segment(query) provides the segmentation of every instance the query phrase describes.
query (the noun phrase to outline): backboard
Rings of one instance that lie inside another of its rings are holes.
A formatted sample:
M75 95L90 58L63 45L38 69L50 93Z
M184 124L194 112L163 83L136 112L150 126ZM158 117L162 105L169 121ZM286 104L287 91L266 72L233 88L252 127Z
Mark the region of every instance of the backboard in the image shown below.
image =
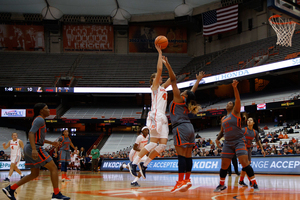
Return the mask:
M267 6L272 12L280 15L287 18L291 18L294 21L300 23L300 0L268 0L267 2Z

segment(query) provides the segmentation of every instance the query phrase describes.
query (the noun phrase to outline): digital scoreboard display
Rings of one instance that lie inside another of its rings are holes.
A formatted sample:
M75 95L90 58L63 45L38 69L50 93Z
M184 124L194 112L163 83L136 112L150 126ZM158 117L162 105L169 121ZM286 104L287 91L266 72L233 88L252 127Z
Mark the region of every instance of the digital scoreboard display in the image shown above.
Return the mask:
M74 92L74 88L72 87L5 87L4 90L6 92L28 92L41 93L45 92L46 93L72 93Z

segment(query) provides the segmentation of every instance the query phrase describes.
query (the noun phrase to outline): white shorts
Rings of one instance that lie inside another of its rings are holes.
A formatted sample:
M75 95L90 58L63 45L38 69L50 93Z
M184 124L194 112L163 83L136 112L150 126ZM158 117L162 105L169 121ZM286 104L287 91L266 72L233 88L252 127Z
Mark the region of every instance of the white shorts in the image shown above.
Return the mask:
M21 159L21 155L11 155L10 160L11 158L11 163L12 163L16 164L17 168L19 164Z
M150 112L149 113L147 119L147 127L149 128L150 132L150 139L151 137L156 138L168 138L169 131L168 124L168 120L165 114L157 112L158 113Z
M139 152L135 151L136 150L131 149L129 156L130 161L133 162L134 159L138 156ZM147 158L147 157L148 156L144 155L141 160L140 162L145 162Z

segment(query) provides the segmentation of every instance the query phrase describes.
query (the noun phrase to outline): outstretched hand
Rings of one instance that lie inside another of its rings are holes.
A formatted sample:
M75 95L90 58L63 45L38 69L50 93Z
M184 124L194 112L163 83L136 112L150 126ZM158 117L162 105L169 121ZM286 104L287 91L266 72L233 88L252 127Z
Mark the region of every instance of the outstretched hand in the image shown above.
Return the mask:
M196 73L196 76L197 80L201 80L204 76L205 74L206 73L202 71L200 72L199 72L198 76Z
M157 44L155 44L155 46L159 54L161 54L162 53L161 46Z
M239 82L235 79L234 78L232 85L235 89L236 88Z
M168 59L166 56L162 56L162 60L165 65L169 64Z
M3 145L4 148L6 144L5 142L1 145Z

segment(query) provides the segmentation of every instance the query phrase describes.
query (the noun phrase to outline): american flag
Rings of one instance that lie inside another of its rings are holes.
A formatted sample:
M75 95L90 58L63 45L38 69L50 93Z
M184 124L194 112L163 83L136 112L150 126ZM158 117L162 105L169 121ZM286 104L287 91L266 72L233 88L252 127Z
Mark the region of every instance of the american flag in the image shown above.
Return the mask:
M215 10L210 11L203 13L203 36L210 36L215 34L219 34L225 32L236 29L238 26L238 4L236 4L231 6L225 7Z

